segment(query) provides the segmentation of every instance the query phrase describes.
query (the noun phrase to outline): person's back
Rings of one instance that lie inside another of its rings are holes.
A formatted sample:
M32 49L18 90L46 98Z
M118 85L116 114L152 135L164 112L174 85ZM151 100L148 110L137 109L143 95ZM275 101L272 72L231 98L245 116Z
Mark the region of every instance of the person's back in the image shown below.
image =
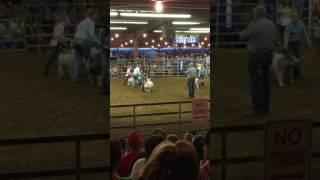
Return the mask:
M246 29L240 33L240 39L244 40L248 40L248 48L250 52L265 52L272 51L274 48L275 34L275 26L273 22L265 17L266 13L264 8L262 7L257 7L254 12L256 17Z

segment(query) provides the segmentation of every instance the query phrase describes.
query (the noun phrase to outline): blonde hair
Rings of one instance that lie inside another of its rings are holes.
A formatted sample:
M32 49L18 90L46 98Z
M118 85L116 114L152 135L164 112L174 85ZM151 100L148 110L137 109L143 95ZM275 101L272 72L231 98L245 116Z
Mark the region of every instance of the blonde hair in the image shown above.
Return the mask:
M175 144L169 141L164 141L154 149L151 155L147 161L145 165L143 170L140 175L139 180L179 180L177 179L186 180L197 180L199 172L196 151L192 144L186 141L179 141Z

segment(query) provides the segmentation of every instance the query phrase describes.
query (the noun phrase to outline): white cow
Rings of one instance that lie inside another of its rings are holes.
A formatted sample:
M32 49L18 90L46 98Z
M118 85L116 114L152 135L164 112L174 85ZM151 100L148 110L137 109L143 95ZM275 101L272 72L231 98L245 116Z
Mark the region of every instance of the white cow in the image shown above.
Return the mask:
M154 88L154 83L150 80L152 79L148 78L147 79L144 85L144 91L148 93L151 93L152 92Z
M284 76L287 72L289 79L290 83L292 84L294 83L293 70L295 63L298 63L298 59L297 58L293 56L289 57L284 55L285 54L278 53L274 53L271 67L271 71L273 71L277 80L277 82L280 87L284 87Z

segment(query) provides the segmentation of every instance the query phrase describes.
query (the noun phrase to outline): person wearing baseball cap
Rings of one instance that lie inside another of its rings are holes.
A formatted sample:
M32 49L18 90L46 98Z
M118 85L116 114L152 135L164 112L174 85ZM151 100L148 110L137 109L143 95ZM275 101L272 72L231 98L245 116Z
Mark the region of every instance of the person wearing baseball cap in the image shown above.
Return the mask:
M144 157L144 152L142 149L142 139L140 133L136 131L132 132L128 135L128 145L129 147L128 152L125 153L121 158L118 168L118 174L122 177L128 177L130 174L132 170L134 163L139 159Z
M189 66L188 70L186 72L187 76L188 90L189 98L194 98L195 81L195 80L197 72L195 68L194 67L193 63L190 63Z

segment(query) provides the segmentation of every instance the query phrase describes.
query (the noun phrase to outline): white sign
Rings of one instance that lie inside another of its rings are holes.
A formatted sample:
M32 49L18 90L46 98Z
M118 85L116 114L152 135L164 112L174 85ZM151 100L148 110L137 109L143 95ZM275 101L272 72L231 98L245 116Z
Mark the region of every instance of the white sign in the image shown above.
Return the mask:
M193 121L208 121L208 100L206 99L194 99L193 102L193 108L192 113Z
M311 147L311 121L307 120L298 121L278 122L268 123L266 127L266 137L265 141L266 145L265 163L265 180L310 180Z
M199 39L199 36L197 35L193 35L181 34L177 34L175 38L175 43L180 44L184 44L197 43Z

